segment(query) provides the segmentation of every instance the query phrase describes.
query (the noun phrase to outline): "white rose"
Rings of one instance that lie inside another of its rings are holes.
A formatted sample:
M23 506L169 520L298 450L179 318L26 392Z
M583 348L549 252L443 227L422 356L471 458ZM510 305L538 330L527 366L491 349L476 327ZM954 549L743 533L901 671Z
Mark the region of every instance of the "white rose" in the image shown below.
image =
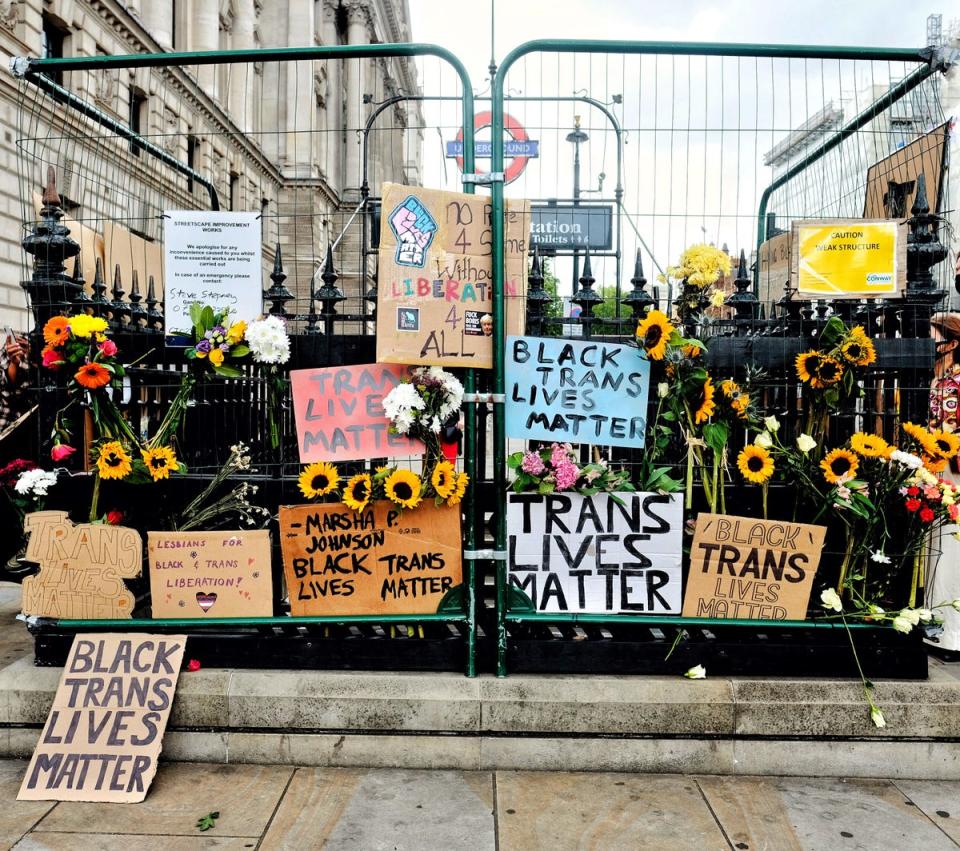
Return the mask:
M836 591L830 587L822 591L821 596L821 604L824 608L840 612L842 611L842 603L840 598Z
M773 442L769 432L761 432L755 439L754 444L763 448L767 449L771 447Z
M685 672L684 677L691 679L706 679L706 671L704 665L696 665Z
M775 433L780 429L780 425L776 417L772 416L769 416L764 419L764 424L768 432Z
M796 443L801 452L806 454L818 444L810 435L803 433L796 439Z

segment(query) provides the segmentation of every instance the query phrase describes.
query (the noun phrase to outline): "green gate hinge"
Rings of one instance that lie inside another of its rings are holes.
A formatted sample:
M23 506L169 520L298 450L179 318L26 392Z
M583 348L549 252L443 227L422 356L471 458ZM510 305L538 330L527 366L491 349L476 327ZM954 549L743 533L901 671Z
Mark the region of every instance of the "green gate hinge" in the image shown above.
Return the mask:
M507 610L511 613L535 613L537 610L531 598L522 590L514 585L507 585Z
M465 585L461 583L449 589L442 598L438 606L437 614L462 614L466 609L466 604Z

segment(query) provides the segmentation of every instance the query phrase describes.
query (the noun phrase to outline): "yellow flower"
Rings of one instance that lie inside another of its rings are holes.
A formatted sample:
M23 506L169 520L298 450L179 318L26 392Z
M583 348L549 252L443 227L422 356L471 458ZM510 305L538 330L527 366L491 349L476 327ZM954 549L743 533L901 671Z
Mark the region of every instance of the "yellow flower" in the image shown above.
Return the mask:
M940 429L933 431L930 435L930 439L932 443L936 448L936 455L941 458L948 459L955 457L960 451L960 436Z
M88 338L94 334L100 334L106 331L108 325L106 320L100 317L96 317L85 314L80 314L69 318L69 324L71 332L74 336L81 338Z
M719 388L723 395L729 398L733 398L736 394L740 393L740 387L736 382L730 379L726 379L720 383Z
M675 329L667 316L659 310L651 310L643 320L641 320L637 328L636 335L649 358L653 360L663 360L668 342Z
M840 352L844 360L851 364L858 366L866 366L876 361L876 351L872 341L862 333L863 329L858 325L857 328L861 333L857 335L851 334L847 341L842 344Z
M469 476L465 473L460 473L457 477L455 490L447 500L447 505L456 505L460 503L465 493L466 488L469 482Z
M822 355L817 365L815 374L811 377L810 381L811 387L819 389L830 386L838 382L843 374L843 368L839 361L828 355Z
M938 474L942 472L946 469L948 462L948 458L938 457L930 457L923 454L922 459L923 463L926 470L931 473Z
M431 482L437 495L443 499L449 498L456 489L456 472L454 466L448 461L441 461L434 468L431 478Z
M226 337L227 342L231 345L235 345L241 341L244 337L247 326L247 324L244 320L240 320L229 327Z
M113 479L118 480L124 479L131 471L131 458L123 446L119 441L111 441L101 445L96 462L100 478L107 480Z
M743 419L747 418L750 401L749 395L745 393L740 393L731 402L731 407L739 418Z
M707 421L714 413L716 409L716 404L714 400L715 391L710 377L708 376L704 383L694 411L694 422L698 425Z
M298 479L298 487L304 496L311 499L324 496L334 491L339 481L339 476L337 467L327 462L315 462L307 466L301 473Z
M804 382L809 382L817 372L817 367L822 357L821 353L813 350L797 355L795 362L795 368L798 378Z
M212 348L209 354L210 363L215 366L219 366L223 364L224 358L224 353L218 348Z
M370 475L366 473L362 473L354 476L348 481L343 491L343 501L347 506L356 511L361 511L365 509L372 495L372 484Z
M408 508L413 508L417 506L421 499L422 484L420 478L410 470L397 469L385 481L385 491L387 498L399 505Z
M929 456L934 456L938 454L938 446L932 434L924 428L911 422L903 422L902 427L903 431L918 443L923 452Z
M770 479L774 472L774 460L767 449L755 444L749 444L738 454L737 465L742 475L747 481L757 484L764 484Z
M879 457L885 457L889 451L889 446L883 438L876 435L859 432L851 436L850 441L851 447L859 456L872 458Z
M154 481L168 478L171 471L178 469L178 465L174 450L167 445L153 449L141 450L141 455L149 473Z
M845 449L839 448L831 451L820 463L826 482L833 484L841 484L855 477L859 463L856 455Z

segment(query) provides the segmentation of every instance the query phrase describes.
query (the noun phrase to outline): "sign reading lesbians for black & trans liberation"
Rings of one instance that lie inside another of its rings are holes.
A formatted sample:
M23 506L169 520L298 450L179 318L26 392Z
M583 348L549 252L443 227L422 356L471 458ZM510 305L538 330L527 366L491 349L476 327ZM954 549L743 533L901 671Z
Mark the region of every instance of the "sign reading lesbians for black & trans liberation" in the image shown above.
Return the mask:
M572 342L567 340L512 336L507 338L506 377L506 432L509 437L612 446L644 447L650 365L638 348L599 342Z
M648 493L599 494L588 496L572 493L512 493L508 495L508 582L528 594L538 611L551 612L659 614L678 614L681 606L682 496Z
M47 719L18 794L18 800L52 800L133 803L144 800L156 770L163 737L173 700L186 643L184 635L81 633L75 637Z

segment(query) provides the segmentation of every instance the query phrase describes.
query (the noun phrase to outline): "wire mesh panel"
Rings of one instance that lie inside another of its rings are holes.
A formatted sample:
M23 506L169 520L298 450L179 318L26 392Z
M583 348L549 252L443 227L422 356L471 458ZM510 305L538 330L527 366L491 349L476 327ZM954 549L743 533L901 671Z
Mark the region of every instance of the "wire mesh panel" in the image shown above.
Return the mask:
M877 359L859 373L846 403L833 409L822 433L825 446L841 446L854 431L871 431L891 442L901 439L903 422L926 422L934 354L929 315L946 298L951 277L936 232L941 223L945 127L935 57L920 51L876 51L732 45L543 41L520 46L502 63L496 91L503 93L502 135L508 144L519 126L525 138L539 140L539 152L501 192L506 197L526 197L547 210L547 220L580 224L565 242L545 233L531 272L527 334L629 342L651 307L668 314L682 336L704 342L702 366L710 372L718 408L735 400L777 417L785 444L812 428L807 418L812 390L798 375L796 357L826 341L839 319L848 330L860 326L876 345ZM905 289L886 298L819 298L799 291L791 226L802 221L867 218L907 223L900 236L909 243ZM795 516L796 487L745 488L735 460L757 433L735 415L717 470L688 462L704 443L699 427L670 425L658 460L685 489L688 518L705 509L758 516L773 505L776 517ZM500 673L508 654L520 669L540 669L524 652L554 629L536 623L570 621L603 622L603 615L547 615L507 584L502 564L495 582L500 608ZM725 255L712 304L697 295L680 260L686 248L699 244ZM649 479L652 432L643 451L581 446L581 462L599 458L629 470L639 488ZM817 585L835 584L844 559L843 523L832 524ZM506 485L505 456L532 444L504 439L492 473L501 487ZM493 513L494 545L501 550L507 544L502 505ZM650 394L647 422L663 424L655 385ZM680 365L654 363L654 372L669 380ZM581 665L599 664L580 635ZM613 222L609 243L589 220ZM908 563L883 592L898 597L891 587L910 573ZM926 241L938 246L920 261ZM509 146L500 163L510 172Z

